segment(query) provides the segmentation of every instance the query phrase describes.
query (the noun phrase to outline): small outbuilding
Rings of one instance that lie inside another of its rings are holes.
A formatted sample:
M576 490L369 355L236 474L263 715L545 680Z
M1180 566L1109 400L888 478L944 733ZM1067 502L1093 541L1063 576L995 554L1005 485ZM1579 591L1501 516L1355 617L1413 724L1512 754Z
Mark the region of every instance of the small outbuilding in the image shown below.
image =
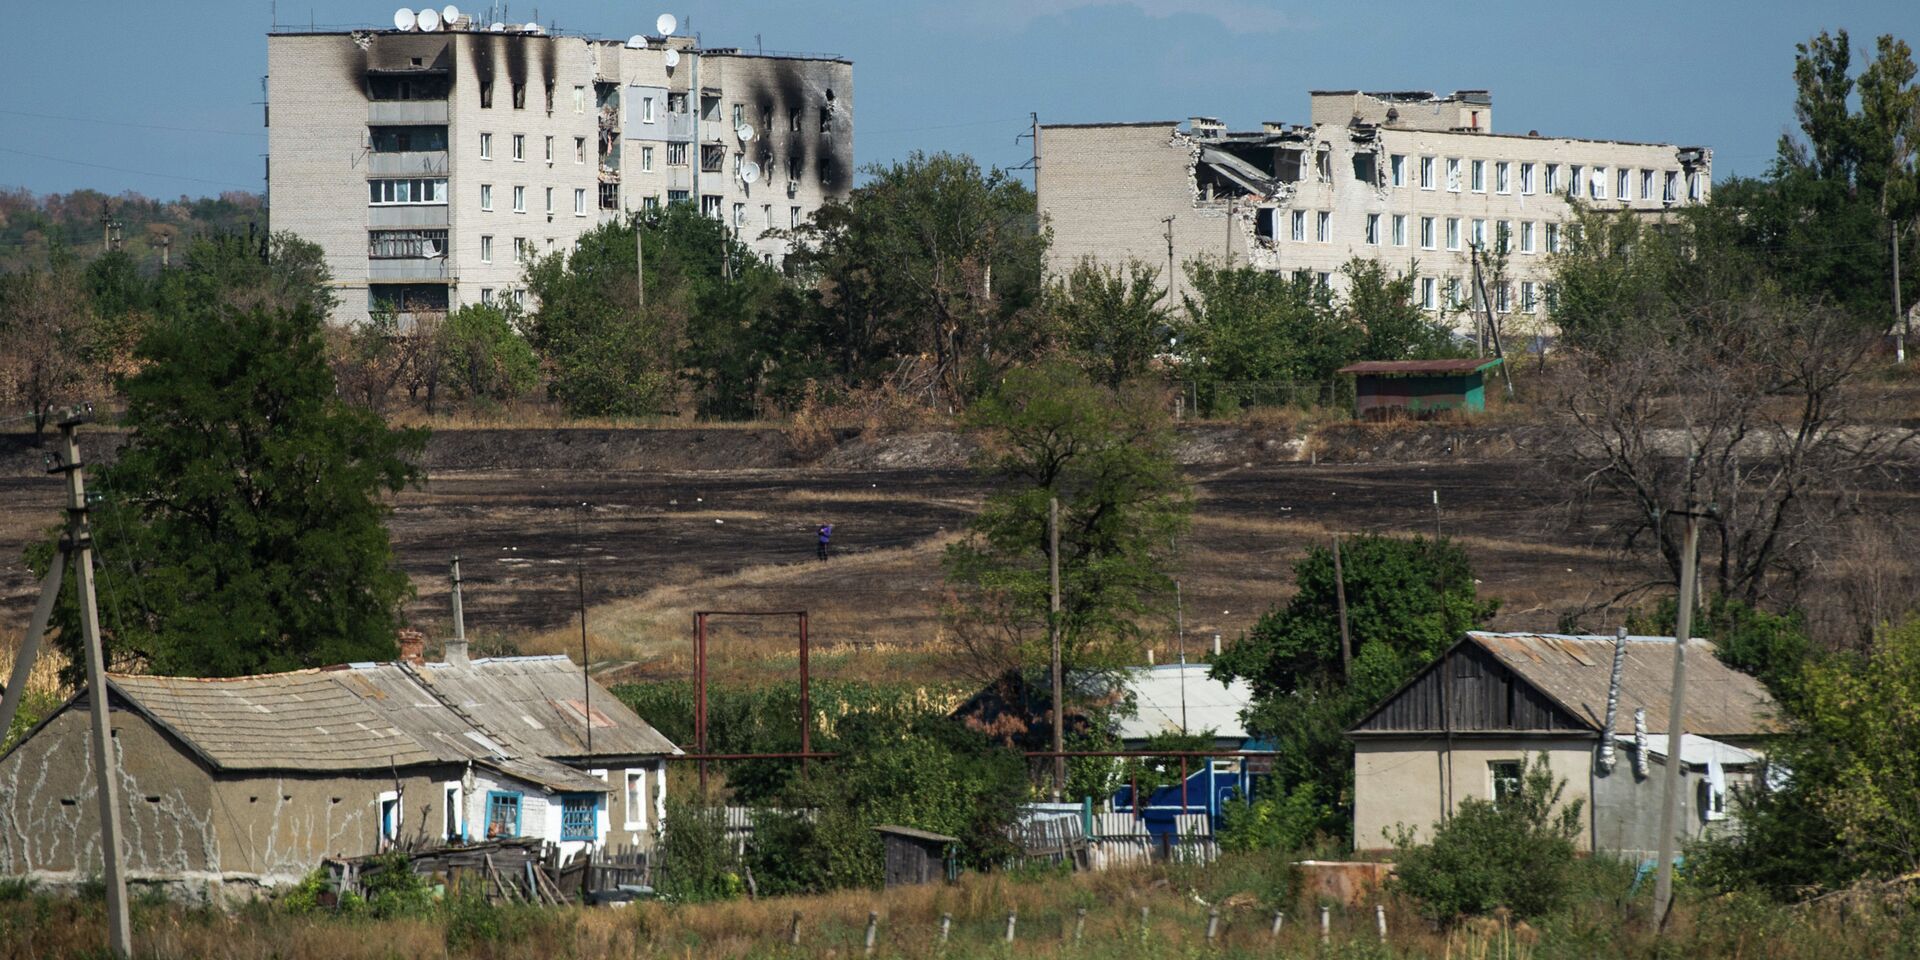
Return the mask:
M1381 420L1401 418L1423 419L1454 412L1482 412L1485 408L1485 374L1502 362L1496 358L1461 358L1434 360L1368 361L1352 364L1336 372L1355 376L1355 418L1365 420Z
M960 843L957 838L897 825L881 825L872 828L882 836L884 847L884 885L889 888L904 885L916 885L949 879L949 852Z

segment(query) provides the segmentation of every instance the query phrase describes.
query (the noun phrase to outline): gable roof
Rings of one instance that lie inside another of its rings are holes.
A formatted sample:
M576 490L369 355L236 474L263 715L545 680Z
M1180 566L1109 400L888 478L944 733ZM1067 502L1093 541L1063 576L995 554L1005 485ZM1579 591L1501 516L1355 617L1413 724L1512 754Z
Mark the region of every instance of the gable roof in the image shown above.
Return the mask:
M1389 733L1384 729L1363 730L1378 716L1456 656L1471 648L1511 672L1517 681L1555 707L1554 716L1570 719L1582 730L1595 734L1603 729L1616 638L1608 636L1469 631L1448 651L1368 712L1348 732ZM1710 642L1696 638L1689 641L1685 732L1709 737L1752 736L1779 732L1776 704L1759 681L1722 663ZM1627 639L1614 732L1631 732L1635 710L1645 708L1648 731L1664 733L1669 721L1674 638L1634 636Z
M570 677L569 691L577 702L582 692L582 674L564 656L474 661L471 665L368 663L257 676L209 679L115 674L107 682L120 699L170 733L210 766L227 771L291 770L329 772L380 770L430 763L472 763L558 790L605 792L606 782L560 763L556 758L585 758L583 715L566 717L561 706L536 707L532 699ZM605 690L595 690L594 756L663 755L680 751ZM532 729L525 720L540 712L543 726ZM541 678L537 684L520 680L529 673Z

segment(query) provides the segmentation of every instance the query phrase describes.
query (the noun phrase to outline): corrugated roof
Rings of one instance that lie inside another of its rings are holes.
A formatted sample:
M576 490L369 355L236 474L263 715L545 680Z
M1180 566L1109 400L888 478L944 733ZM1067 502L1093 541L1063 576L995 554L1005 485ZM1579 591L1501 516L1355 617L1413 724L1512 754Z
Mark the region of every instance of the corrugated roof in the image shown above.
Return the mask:
M568 791L605 791L605 782L556 761L587 758L583 740L582 673L566 657L479 660L468 666L427 665L425 670L395 663L371 663L259 676L211 679L112 674L108 682L123 699L172 733L210 765L220 770L380 771L427 763L477 763L525 780ZM594 756L662 755L680 752L670 742L597 684L593 692Z
M1689 733L1682 736L1682 759L1687 766L1702 767L1716 761L1724 767L1757 766L1765 762L1760 754L1706 737ZM1667 754L1667 737L1663 734L1649 738L1649 753L1653 756L1664 760ZM1634 737L1617 735L1615 739L1617 744L1632 749Z
M1226 685L1208 676L1210 666L1202 663L1180 664L1176 663L1129 670L1123 685L1134 698L1136 712L1119 720L1119 734L1123 740L1144 739L1158 734L1182 731L1182 689L1184 685L1186 729L1196 733L1211 729L1217 738L1242 739L1249 737L1240 715L1252 699L1251 685L1242 678Z
M1378 361L1363 361L1340 368L1336 373L1381 376L1452 375L1470 374L1499 365L1501 360L1497 358L1457 358L1453 359Z
M1530 684L1599 731L1603 726L1615 641L1609 636L1471 632L1465 638L1482 647ZM1720 662L1710 642L1696 638L1689 642L1684 731L1711 737L1760 735L1780 730L1775 703L1757 680ZM1635 709L1646 708L1648 730L1664 733L1668 726L1674 645L1673 637L1629 636L1614 731L1632 733Z

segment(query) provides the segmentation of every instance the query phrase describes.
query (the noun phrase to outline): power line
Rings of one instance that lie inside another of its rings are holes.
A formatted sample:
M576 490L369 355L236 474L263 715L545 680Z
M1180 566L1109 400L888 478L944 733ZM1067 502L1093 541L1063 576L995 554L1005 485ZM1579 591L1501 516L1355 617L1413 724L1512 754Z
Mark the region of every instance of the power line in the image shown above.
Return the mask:
M146 129L162 131L190 133L207 133L233 136L252 137L264 136L264 131L238 131L210 128L183 127L108 120L84 117L38 113L32 112L0 109L0 115L5 115L96 124L100 125Z
M1001 124L1024 123L1025 121L1018 119L1002 119L996 119L905 128L898 128L875 130L860 130L862 135L877 135L938 130Z
M29 152L0 146L0 152L56 162L145 176L150 176L211 184L242 189L251 191L254 187L229 181L218 180L123 167Z

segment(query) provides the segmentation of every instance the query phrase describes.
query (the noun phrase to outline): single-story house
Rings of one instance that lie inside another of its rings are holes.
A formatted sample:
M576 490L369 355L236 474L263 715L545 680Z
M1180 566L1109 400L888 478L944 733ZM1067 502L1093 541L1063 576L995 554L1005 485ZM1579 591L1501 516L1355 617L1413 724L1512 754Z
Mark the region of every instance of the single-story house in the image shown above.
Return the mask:
M113 738L119 754L124 849L130 880L207 888L271 886L298 880L326 857L359 856L395 845L416 846L513 836L543 838L570 855L591 845L652 846L664 809L664 759L680 751L564 656L469 659L456 647L445 663L427 663L403 643L403 660L210 680L111 673L106 682ZM82 689L0 758L0 874L59 884L75 882L102 870L88 716L91 689Z
M1622 660L1612 726L1606 724L1616 648L1615 637L1479 632L1468 634L1349 729L1355 752L1354 843L1359 851L1389 848L1388 831L1404 825L1420 840L1467 798L1497 801L1517 786L1526 762L1541 755L1565 785L1562 803L1583 802L1583 827L1576 840L1579 849L1642 858L1657 852L1672 673L1674 638L1634 636L1621 640ZM1682 756L1683 808L1681 840L1731 828L1727 797L1763 777L1765 744L1780 728L1774 702L1759 681L1722 663L1707 640L1690 640Z
M1355 376L1355 418L1365 420L1380 420L1404 417L1427 418L1443 413L1460 412L1477 413L1485 410L1485 374L1502 363L1499 359L1460 358L1428 360L1363 361L1342 368L1336 372Z

